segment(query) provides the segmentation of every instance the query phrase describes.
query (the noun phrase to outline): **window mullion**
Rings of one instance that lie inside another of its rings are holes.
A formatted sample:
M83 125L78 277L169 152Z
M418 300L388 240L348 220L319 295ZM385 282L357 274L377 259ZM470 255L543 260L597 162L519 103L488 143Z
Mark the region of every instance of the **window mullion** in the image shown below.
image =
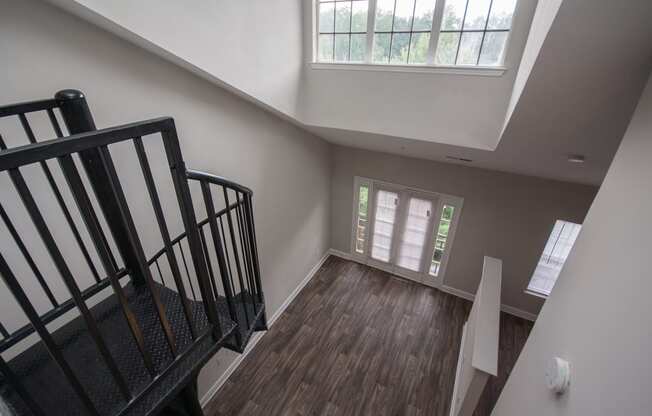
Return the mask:
M312 12L313 14L312 19L314 23L313 25L312 56L312 62L319 62L319 41L320 29L319 25L320 9L320 5L318 1L313 2L313 8Z
M350 1L350 10L349 39L348 57L348 61L351 61L352 34L351 35L352 30L353 10L353 1Z
M392 47L394 36L394 26L396 18L396 6L397 0L394 0L394 5L392 18L392 22L390 40L388 54L388 62L386 63L391 63L392 53Z
M434 65L435 55L442 23L443 21L443 17L446 0L438 0L436 4L433 16L433 21L429 45L427 55L427 61L426 61L428 65Z
M417 1L415 0L413 5L412 20L410 28L410 32L408 44L408 50L407 59L406 63L409 64L410 62L410 55L412 43L412 39L414 31L414 21L416 18L415 14Z
M367 28L366 48L365 53L365 63L371 63L372 59L372 53L374 33L376 10L377 0L369 0L368 5Z
M482 38L476 62L476 65L479 65L480 59L484 45L484 42L486 35L488 27L488 22L490 18L492 10L493 4L493 0L490 0L489 10L488 10L486 19L484 29L482 33Z
M458 57L462 39L463 39L465 23L466 23L466 17L468 9L469 0L467 0L463 17L461 24L460 31L460 36L458 42L456 53L454 61L454 65L457 65Z

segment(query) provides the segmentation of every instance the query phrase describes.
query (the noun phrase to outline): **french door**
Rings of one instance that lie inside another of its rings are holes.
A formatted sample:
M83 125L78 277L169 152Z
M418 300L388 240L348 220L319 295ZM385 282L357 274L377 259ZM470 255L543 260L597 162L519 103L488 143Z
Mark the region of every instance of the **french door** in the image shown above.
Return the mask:
M436 213L439 203L437 196L392 186L387 184L374 185L370 198L373 208L370 216L369 263L374 266L420 282L427 276L431 261L431 251L434 250L432 236L434 232Z

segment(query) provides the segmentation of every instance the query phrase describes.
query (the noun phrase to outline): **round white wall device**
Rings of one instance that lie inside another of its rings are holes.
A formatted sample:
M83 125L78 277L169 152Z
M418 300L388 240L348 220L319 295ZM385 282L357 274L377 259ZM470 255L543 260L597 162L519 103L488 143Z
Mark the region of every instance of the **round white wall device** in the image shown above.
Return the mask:
M558 394L563 394L568 388L570 384L570 365L567 361L558 357L553 357L548 363L546 370L546 384L549 389Z

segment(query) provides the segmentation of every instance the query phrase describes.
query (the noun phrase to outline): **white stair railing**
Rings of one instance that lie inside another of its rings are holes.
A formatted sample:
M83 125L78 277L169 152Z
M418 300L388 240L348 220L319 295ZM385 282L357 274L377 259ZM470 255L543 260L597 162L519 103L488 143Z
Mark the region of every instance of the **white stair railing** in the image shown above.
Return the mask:
M469 416L473 414L479 399L490 376L496 376L498 369L498 357L501 283L502 275L502 260L485 256L481 281L468 319L464 326L460 351L458 359L450 416Z

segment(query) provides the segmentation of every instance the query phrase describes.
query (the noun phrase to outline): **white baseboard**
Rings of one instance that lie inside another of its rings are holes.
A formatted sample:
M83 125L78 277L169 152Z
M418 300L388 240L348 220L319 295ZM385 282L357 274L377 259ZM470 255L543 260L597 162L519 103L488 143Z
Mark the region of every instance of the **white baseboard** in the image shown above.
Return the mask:
M514 316L522 318L529 321L534 322L537 318L537 314L525 311L521 309L510 306L505 304L501 304L501 310L506 313L510 314Z
M355 260L351 254L335 249L332 248L328 250L328 254L331 254L338 257L349 260Z
M530 312L525 311L521 309L504 304L501 304L501 311L509 314L532 322L536 320L537 315ZM473 294L459 289L444 285L442 285L439 289L447 293L472 301L475 299L475 295Z
M501 310L506 313L531 321L535 321L538 315L505 304L501 304ZM458 297L471 301L475 300L475 295L471 293L446 285L442 285L435 288ZM350 254L336 249L330 248L329 253L338 257L362 263L365 263ZM369 265L370 267L374 267L373 265Z
M236 357L236 358L202 397L200 401L201 406L204 407L210 402L222 386L248 355L267 332L260 332L254 334L250 340L244 352ZM304 278L290 294L275 312L267 321L268 328L272 326L301 291L314 276L326 260L332 254L330 249L327 251L312 269L308 273Z
M475 298L475 295L471 293L446 285L443 285L438 289L444 292L470 301L473 302Z

